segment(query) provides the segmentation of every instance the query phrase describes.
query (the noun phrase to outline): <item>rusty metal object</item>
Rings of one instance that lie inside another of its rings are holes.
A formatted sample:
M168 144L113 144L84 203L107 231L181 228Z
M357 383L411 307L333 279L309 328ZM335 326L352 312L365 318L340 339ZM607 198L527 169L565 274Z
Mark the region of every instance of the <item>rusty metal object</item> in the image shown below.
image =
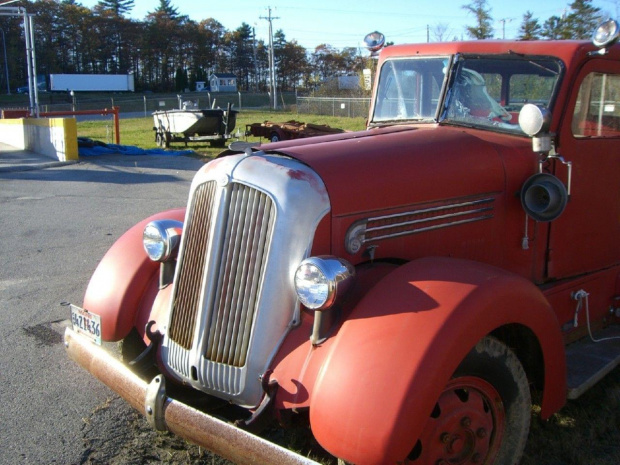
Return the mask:
M257 465L277 465L281 464L318 465L316 462L197 410L173 399L165 396L163 409L164 421L168 430L177 435L236 463L251 463ZM80 365L109 387L115 391L137 410L144 414L145 402L148 384L137 376L119 360L102 348L79 336L68 327L65 332L65 344L69 356Z

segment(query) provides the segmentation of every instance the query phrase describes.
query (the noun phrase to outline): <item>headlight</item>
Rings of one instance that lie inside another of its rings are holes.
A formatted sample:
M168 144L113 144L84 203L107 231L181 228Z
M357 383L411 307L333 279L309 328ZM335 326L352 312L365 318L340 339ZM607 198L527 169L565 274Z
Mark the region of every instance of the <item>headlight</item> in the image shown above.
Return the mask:
M180 238L183 223L173 220L160 220L148 223L145 228L143 234L143 245L146 252L150 259L154 261L164 262L173 257L176 253Z
M354 267L345 260L334 257L312 257L302 261L295 274L295 289L301 303L306 307L313 310L325 310L331 307L339 296L343 294L350 285L353 279L355 272Z

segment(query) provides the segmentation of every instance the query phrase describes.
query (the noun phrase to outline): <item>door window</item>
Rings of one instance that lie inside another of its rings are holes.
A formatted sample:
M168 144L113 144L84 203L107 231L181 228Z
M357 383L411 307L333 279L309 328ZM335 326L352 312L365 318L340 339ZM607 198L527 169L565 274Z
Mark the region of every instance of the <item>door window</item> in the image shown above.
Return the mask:
M590 73L583 80L579 90L572 121L572 132L575 137L586 137L597 138L620 137L620 75L599 73Z

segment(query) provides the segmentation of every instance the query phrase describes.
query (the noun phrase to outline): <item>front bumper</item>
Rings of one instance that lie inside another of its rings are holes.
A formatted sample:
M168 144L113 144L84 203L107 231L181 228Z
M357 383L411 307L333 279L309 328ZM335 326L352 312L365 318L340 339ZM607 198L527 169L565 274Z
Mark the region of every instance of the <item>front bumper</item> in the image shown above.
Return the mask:
M273 465L286 464L319 465L311 460L195 409L176 400L167 397L164 392L158 423L173 433L236 463L243 464L258 464ZM69 356L80 365L117 393L146 417L149 384L135 374L119 360L102 348L67 328L65 332L65 344Z

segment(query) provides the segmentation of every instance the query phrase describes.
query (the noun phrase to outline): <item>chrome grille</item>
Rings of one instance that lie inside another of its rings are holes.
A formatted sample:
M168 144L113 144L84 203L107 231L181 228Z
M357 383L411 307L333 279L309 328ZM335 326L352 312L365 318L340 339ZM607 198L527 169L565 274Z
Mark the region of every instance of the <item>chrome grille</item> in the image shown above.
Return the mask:
M210 361L238 367L245 364L258 295L266 262L268 241L275 217L275 210L269 197L259 191L240 184L234 184L231 192L226 229L224 234L225 240L222 249L214 305L208 327L208 339L204 355Z
M261 377L269 368L287 334L300 323L300 310L292 280L294 270L311 249L317 227L330 210L329 197L320 176L305 165L285 156L268 154L260 152L232 154L214 160L197 172L192 184L170 303L169 314L160 353L164 369L178 381L246 408L257 408L264 396Z
M210 224L218 213L215 209L216 197L216 182L208 182L198 187L194 195L190 216L183 234L186 239L177 282L170 326L170 339L188 351L194 344L194 334L198 320L207 314L206 331L208 335L203 356L208 360L240 368L245 364L259 292L266 261L269 239L275 217L275 209L271 200L266 194L242 184L232 183L226 196L226 213L223 217L226 225L219 244L209 237ZM214 295L208 297L205 310L201 310L203 286L208 286L206 279L216 284ZM207 262L218 263L209 260L208 256L218 257L219 262L214 270L207 269Z
M183 259L183 272L178 276L170 326L170 338L187 350L191 348L193 343L197 317L200 306L201 285L205 270L209 231L212 218L216 184L215 182L207 182L198 187L195 193L193 206L183 234L186 241Z

